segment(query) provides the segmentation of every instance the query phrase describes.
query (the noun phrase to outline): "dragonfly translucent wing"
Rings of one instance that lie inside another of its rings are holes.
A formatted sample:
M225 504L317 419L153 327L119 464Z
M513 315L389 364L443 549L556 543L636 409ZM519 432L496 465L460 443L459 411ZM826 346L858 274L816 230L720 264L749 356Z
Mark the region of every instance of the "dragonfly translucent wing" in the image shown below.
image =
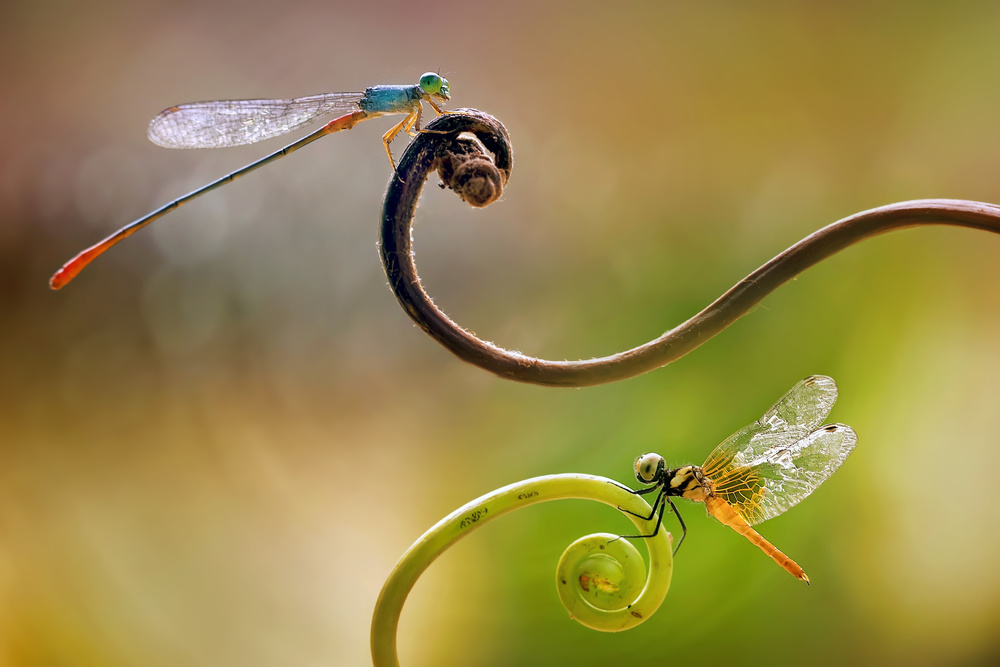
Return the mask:
M169 108L157 115L150 123L147 136L155 144L170 148L218 148L250 144L288 133L326 116L350 113L359 109L358 103L365 93L330 93L293 99L228 100L190 103Z
M831 377L815 375L806 378L795 385L758 420L776 429L780 429L786 425L801 427L811 432L818 427L829 414L837 399L838 392L836 384Z
M837 399L837 386L832 378L817 375L808 377L797 383L759 419L733 434L714 449L702 467L706 475L714 479L713 474L726 467L752 466L760 461L765 453L789 446L816 429L828 415Z
M851 427L841 424L831 424L816 430L788 446L777 448L763 454L759 460L750 465L736 465L716 470L713 475L708 475L714 482L713 492L734 507L750 525L754 525L783 513L806 497L839 468L856 446L857 436Z

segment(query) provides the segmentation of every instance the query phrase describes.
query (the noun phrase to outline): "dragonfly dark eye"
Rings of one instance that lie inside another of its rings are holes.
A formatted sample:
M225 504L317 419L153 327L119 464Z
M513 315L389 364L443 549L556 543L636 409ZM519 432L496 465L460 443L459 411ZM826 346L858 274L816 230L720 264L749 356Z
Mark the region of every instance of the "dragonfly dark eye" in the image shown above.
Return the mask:
M653 483L659 476L664 467L664 459L659 455L655 453L643 454L635 461L634 468L637 479L641 482L646 484Z

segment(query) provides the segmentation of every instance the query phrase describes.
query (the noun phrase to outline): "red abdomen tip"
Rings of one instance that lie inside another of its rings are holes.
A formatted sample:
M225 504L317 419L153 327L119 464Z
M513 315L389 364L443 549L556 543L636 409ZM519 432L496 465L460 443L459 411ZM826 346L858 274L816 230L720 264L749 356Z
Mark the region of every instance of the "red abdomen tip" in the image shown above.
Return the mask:
M59 290L71 281L88 262L79 260L82 259L78 256L66 264L54 273L49 282L50 289Z
M50 288L54 290L60 289L68 282L69 278L64 275L64 269L60 269L50 278L49 283Z

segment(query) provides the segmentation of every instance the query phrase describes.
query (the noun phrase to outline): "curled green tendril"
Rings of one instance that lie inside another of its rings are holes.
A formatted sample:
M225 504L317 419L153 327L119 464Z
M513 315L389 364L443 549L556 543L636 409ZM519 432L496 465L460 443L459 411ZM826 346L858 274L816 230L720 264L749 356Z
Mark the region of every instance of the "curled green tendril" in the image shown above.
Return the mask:
M401 558L383 587L376 604L371 631L371 647L374 666L398 666L396 639L399 619L403 605L417 579L446 549L485 523L518 509L543 502L562 499L590 499L648 517L652 510L642 497L631 493L624 487L607 478L581 474L561 474L528 479L496 490L465 505L440 521L417 540ZM672 575L672 536L661 528L656 536L646 540L650 559L648 577L644 574L643 560L637 549L627 540L608 533L589 535L571 544L560 559L556 575L559 596L571 617L586 626L601 631L614 632L632 628L649 618L665 599ZM643 534L651 534L657 522L626 514Z

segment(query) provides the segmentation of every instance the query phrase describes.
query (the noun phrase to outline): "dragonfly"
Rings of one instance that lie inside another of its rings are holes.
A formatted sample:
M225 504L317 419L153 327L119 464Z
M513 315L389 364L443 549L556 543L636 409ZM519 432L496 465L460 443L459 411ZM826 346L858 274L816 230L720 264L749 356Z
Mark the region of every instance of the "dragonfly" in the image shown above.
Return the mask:
M747 538L788 572L808 584L810 580L800 566L757 533L752 526L783 513L804 499L840 467L856 446L857 436L850 426L838 423L822 425L837 399L837 386L832 378L815 374L797 383L759 419L733 434L714 449L702 466L688 465L673 469L667 467L663 457L655 453L642 454L634 463L634 471L639 482L653 486L631 492L640 495L657 492L650 515L642 518L649 520L660 511L653 534L633 537L653 537L659 532L667 504L677 517L683 532L678 548L686 535L686 527L671 498L680 497L705 503L708 514Z
M383 116L405 114L404 118L385 133L382 140L391 164L396 170L389 144L403 131L414 138L420 130L423 101L428 103L438 115L445 113L438 104L450 100L449 81L434 72L427 72L413 85L379 85L367 88L363 93L329 93L290 99L225 100L189 103L170 107L153 118L148 129L148 138L157 145L169 148L219 148L251 144L289 133L316 121L338 115L322 127L283 148L172 201L123 227L103 240L84 250L67 262L50 278L51 289L61 289L92 261L128 236L186 203L334 132L350 129L362 121Z

